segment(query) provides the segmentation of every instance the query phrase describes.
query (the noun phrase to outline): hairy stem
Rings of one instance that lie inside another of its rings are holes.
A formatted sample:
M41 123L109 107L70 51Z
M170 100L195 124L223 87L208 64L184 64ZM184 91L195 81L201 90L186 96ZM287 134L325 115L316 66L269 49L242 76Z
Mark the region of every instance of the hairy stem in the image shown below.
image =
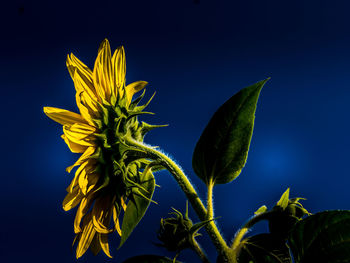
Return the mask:
M192 238L192 243L191 241L192 247L193 249L200 258L201 259L203 263L210 263L210 262L206 255L198 243L195 239L196 238Z
M211 179L207 186L207 214L208 220L212 219L214 215L213 208L213 191L214 183Z
M173 176L186 196L201 221L204 221L208 219L207 210L204 206L196 191L190 182L187 177L178 165L170 158L161 152L149 146L134 140L131 138L126 138L128 144L136 148L145 152L153 159L160 160ZM214 221L212 221L206 225L206 229L210 237L218 252L226 258L229 263L230 250L225 241L221 235Z
M241 228L238 230L231 245L231 249L234 250L238 247L245 234L247 233L252 226L259 222L268 218L272 213L273 212L267 212L260 214L253 217Z

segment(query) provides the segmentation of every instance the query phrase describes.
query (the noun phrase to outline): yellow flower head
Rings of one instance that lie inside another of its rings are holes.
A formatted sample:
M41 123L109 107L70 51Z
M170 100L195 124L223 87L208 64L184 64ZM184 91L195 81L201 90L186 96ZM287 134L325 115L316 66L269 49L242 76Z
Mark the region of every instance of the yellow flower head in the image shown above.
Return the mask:
M124 242L143 215L148 206L154 190L154 179L149 167L150 162L140 157L143 153L132 154L133 149L124 142L126 137L142 142L145 135L148 131L156 127L143 122L139 123L137 117L148 104L137 106L144 94L132 101L133 95L145 87L148 82L138 81L125 86L125 75L126 69L124 47L117 48L112 56L108 40L104 39L100 46L94 67L92 71L71 53L67 58L67 66L76 90L76 101L80 114L66 110L52 107L43 107L46 115L63 126L63 139L73 153L81 153L80 158L72 165L66 168L67 172L71 172L73 168L77 167L74 177L67 189L68 193L63 202L63 209L67 211L78 206L74 222L75 242L77 242L76 257L81 257L89 247L96 254L102 249L107 256L111 257L107 238L109 233L116 231L122 238L121 244ZM143 209L138 217L133 216L134 211L140 204ZM124 210L123 228L120 227L120 217Z

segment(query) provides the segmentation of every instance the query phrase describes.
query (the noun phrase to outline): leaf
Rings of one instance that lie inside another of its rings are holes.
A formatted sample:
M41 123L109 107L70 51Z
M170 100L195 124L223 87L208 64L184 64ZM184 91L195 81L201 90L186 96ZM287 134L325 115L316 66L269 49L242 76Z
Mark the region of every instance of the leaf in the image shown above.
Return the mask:
M221 184L228 183L235 179L240 173L246 162L248 152L253 130L256 106L259 95L262 88L268 79L259 82L240 91L223 104L215 113L204 130L195 148L192 161L193 168L196 174L208 185L211 180L216 184Z
M264 263L292 263L288 247L285 241L274 235L270 234L260 234L245 239L242 241L238 256L238 262L241 263L251 262Z
M163 256L151 255L140 255L142 256L137 256L130 258L123 262L124 263L181 263L178 261L174 261L171 259Z
M258 209L258 210L254 212L254 215L258 215L266 212L267 211L267 207L264 205L259 208Z
M155 182L153 174L151 172L147 172L142 174L141 182L139 183L146 191L139 189L129 196L129 201L123 218L122 225L122 234L119 246L119 248L122 246L144 215L151 201L155 187ZM137 195L137 191L143 194L142 195L138 194Z
M325 211L312 215L297 223L290 234L289 241L290 247L296 263L301 263L316 262L321 263L350 262L350 211L335 210L333 211Z
M277 206L281 207L283 210L287 208L289 202L289 198L290 188L288 188L282 195L280 199L277 203Z

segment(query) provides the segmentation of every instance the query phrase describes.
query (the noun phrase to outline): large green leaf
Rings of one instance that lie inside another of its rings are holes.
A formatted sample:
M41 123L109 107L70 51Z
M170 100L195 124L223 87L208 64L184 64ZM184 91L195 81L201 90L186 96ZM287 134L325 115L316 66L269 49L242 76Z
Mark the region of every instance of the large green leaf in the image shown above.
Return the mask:
M296 263L307 263L314 262L321 263L350 262L350 211L334 210L336 211L326 211L312 215L297 223L290 234L289 243Z
M292 263L288 247L285 241L277 236L270 234L260 234L245 239L241 242L238 258L238 262L246 263L250 262L259 263Z
M129 201L123 218L122 225L122 234L120 242L119 248L122 246L141 219L144 215L150 203L155 187L155 180L153 174L149 172L142 173L141 182L138 183L143 189L137 187L133 188L133 193L129 197Z
M222 184L230 182L236 178L240 173L246 162L248 152L253 130L256 107L257 101L261 90L267 80L264 80L241 90L222 105L214 114L201 136L195 148L192 162L193 168L197 175L207 184L212 180L217 184Z
M174 261L173 260L163 256L151 255L140 255L142 256L137 256L130 258L123 262L124 263L174 263ZM180 263L179 261L175 261L175 263Z

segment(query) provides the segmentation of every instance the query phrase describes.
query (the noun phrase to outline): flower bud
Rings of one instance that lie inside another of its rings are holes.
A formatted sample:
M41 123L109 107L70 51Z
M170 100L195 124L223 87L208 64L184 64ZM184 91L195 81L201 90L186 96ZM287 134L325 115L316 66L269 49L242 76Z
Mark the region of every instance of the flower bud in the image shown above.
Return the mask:
M276 234L283 238L286 238L288 234L295 224L305 216L310 214L301 204L298 200L305 200L302 198L295 198L289 199L289 188L282 196L280 200L272 210L273 212L269 218L269 228L271 233Z
M191 230L193 224L191 220L185 214L185 218L178 210L173 209L175 212L170 213L176 216L168 218L163 219L162 217L160 224L160 228L158 232L158 239L162 242L161 246L165 247L168 251L179 251L187 248L191 248L193 234Z

